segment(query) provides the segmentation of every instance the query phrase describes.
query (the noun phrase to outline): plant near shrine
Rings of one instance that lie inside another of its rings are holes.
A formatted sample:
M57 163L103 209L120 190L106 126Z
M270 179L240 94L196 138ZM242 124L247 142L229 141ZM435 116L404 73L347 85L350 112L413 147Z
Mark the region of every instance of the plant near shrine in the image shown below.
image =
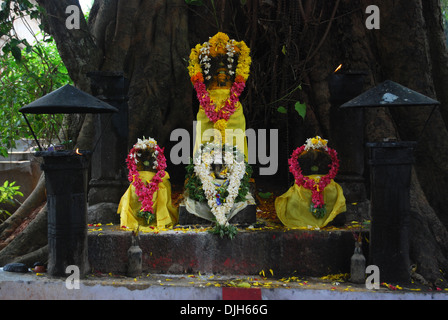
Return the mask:
M56 46L52 38L46 37L41 41L32 47L24 42L11 41L3 46L3 54L0 59L0 69L1 73L0 84L0 95L2 99L0 106L0 116L2 120L0 124L0 155L7 157L8 150L15 147L15 141L22 138L29 139L33 138L23 117L18 111L18 109L63 85L69 83L70 79L58 53ZM62 142L65 138L58 136L64 119L62 115L32 115L27 116L37 136L48 144L52 141ZM25 50L17 52L12 48L19 48L25 44Z
M66 84L71 82L70 78L52 37L42 31L44 27L39 20L42 13L41 8L26 0L15 1L11 0L2 1L0 13L0 35L4 41L0 46L2 53L0 57L0 95L2 99L0 105L0 116L2 120L0 124L0 156L7 157L8 150L16 147L15 141L23 138L28 139L33 138L23 117L17 110L23 106ZM49 145L53 141L60 143L69 138L59 136L63 121L63 115L33 115L28 115L28 119L32 124L37 137ZM28 31L29 37L25 38L19 36L18 26ZM38 25L39 31L32 27L33 23Z
M23 193L19 191L20 187L15 185L15 181L11 182L10 183L7 179L3 184L4 185L0 185L0 205L3 204L20 204L22 203L15 198L18 196L22 196L23 198ZM11 214L10 212L5 209L0 209L0 218L2 221L4 216L10 216Z

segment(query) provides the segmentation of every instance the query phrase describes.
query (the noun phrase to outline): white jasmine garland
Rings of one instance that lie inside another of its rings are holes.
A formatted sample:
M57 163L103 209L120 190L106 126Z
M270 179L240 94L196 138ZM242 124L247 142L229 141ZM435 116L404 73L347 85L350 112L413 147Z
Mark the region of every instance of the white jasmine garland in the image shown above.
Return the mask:
M324 149L322 150L328 151L328 147L327 146L328 140L324 139L319 136L315 136L317 137L309 138L307 139L305 145L305 149L303 150L307 151L311 149L316 149L314 150L320 149Z
M244 176L246 169L245 163L237 150L235 152L231 151L227 151L234 149L225 144L224 147L218 144L208 143L201 146L200 150L195 154L194 161L195 166L194 170L202 182L204 193L207 199L207 203L216 219L218 224L225 227L228 226L227 216L231 210L238 195L241 181ZM211 170L212 165L221 153L224 148L224 163L229 172L228 177L224 184L228 183L227 191L228 193L227 197L221 201L217 201L217 189L220 185L215 185Z
M211 75L209 74L211 65L210 63L211 59L209 55L210 55L210 42L204 42L199 54L199 61L202 66L206 81L211 79ZM236 71L232 70L233 66L234 58L236 52L234 48L236 42L232 39L226 45L226 52L228 64L227 65L229 75L234 75Z

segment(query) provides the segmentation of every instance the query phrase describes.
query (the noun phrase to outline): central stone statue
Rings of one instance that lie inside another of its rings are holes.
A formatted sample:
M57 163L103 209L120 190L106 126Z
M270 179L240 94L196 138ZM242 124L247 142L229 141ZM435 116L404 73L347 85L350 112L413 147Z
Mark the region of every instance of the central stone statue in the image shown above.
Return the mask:
M188 69L191 81L197 94L200 105L197 117L197 125L195 131L195 141L192 160L187 169L184 206L180 206L179 219L179 224L193 224L192 221L199 222L205 220L216 222L215 231L221 235L235 236L236 228L229 223L231 219L240 223L254 223L256 219L255 203L249 191L249 182L252 170L247 161L247 143L245 135L246 125L242 106L239 99L249 75L251 61L249 49L243 41L238 42L228 37L225 33L219 32L205 43L196 45L191 51ZM197 217L202 220L194 220L191 216ZM237 213L242 219L235 219Z
M207 42L197 45L191 51L188 69L191 81L196 91L200 106L197 116L196 139L193 154L197 151L200 145L211 141L212 136L215 143L225 143L236 146L243 152L247 161L247 142L244 134L246 126L243 108L239 100L240 95L244 90L246 82L249 76L251 60L250 55L250 50L243 41L238 42L228 37L225 33L219 32Z

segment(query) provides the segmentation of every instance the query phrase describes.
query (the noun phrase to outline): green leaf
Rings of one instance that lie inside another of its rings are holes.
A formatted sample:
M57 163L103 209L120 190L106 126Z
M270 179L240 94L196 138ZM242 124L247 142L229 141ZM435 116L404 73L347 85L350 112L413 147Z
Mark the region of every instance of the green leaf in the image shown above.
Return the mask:
M251 285L247 282L242 282L238 284L235 286L242 288L251 288Z
M3 158L7 158L8 156L8 149L4 147L0 146L0 156L5 157Z
M272 193L271 192L267 192L265 193L259 192L258 194L261 198L266 199L267 199L272 196Z
M277 111L280 113L286 114L287 113L287 109L285 107L281 106L277 108Z
M14 46L12 47L11 48L11 53L17 62L20 62L22 58L21 51L21 50L18 46Z
M297 101L294 108L302 118L303 119L305 119L306 111L306 104L299 101Z

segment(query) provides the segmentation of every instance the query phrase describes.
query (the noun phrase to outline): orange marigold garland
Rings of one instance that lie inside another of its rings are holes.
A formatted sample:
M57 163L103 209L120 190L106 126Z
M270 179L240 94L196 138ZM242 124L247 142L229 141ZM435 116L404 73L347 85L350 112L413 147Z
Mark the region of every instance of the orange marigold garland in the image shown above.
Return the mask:
M191 81L196 91L198 99L206 114L210 121L216 123L221 120L228 121L230 117L236 110L236 105L239 100L239 97L244 90L246 81L249 75L251 60L249 53L251 51L243 41L239 42L232 39L231 41L225 33L219 32L207 42L201 45L199 44L191 50L189 66L188 67ZM215 57L226 53L229 66L233 63L235 56L238 56L238 62L235 72L229 68L229 75L235 75L235 79L230 91L229 97L226 100L222 108L218 108L211 99L204 82L204 76L207 81L212 77L209 73L211 57Z

